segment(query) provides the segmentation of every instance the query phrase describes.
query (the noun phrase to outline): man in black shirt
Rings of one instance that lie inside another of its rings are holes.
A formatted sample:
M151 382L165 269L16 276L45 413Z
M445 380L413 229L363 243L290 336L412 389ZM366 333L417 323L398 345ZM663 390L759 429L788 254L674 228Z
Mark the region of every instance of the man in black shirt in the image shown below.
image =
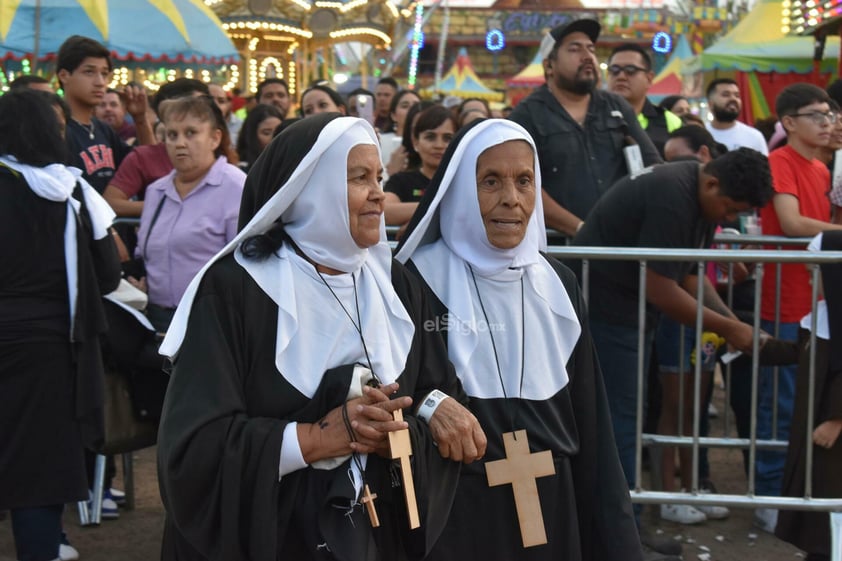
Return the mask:
M598 65L594 44L599 35L600 25L595 20L578 19L556 27L549 33L556 42L543 64L547 82L519 104L509 118L525 127L533 138L538 149L543 183L543 202L546 225L569 235L574 235L597 200L616 182L629 173L623 149L630 144L638 144L644 166L659 163L661 159L648 137L637 122L635 113L624 99L616 95L596 88L598 81Z
M735 218L737 214L764 205L773 195L768 160L756 151L739 148L705 164L694 161L683 161L651 167L620 181L595 205L586 223L574 240L575 245L637 248L698 249L710 247L717 222ZM594 342L603 373L619 455L630 488L634 485L637 384L639 267L637 261L591 260L589 268L589 312ZM740 351L752 351L753 327L739 321L723 303L708 279L696 277L695 264L671 261L649 261L646 268L647 329L645 333L644 355L651 345L653 320L659 311L685 325L695 325L697 302L695 298L697 283L704 282L703 329L718 333ZM582 280L582 261L574 261L569 264ZM649 370L644 356L644 372Z

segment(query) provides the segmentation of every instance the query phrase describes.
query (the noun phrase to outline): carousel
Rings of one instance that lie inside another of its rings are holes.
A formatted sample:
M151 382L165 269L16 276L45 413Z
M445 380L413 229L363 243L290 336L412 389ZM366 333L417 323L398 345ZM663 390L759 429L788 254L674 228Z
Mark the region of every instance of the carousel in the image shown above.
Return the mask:
M395 47L393 38L403 30L409 30L407 22L414 14L414 6L401 6L390 0L362 0L338 1L316 0L205 0L221 21L223 28L234 43L242 59L243 91L254 93L258 83L267 78L275 77L287 80L292 95L316 80L330 80L340 83L336 76L352 72L362 76L361 86L373 88L367 77L381 74Z

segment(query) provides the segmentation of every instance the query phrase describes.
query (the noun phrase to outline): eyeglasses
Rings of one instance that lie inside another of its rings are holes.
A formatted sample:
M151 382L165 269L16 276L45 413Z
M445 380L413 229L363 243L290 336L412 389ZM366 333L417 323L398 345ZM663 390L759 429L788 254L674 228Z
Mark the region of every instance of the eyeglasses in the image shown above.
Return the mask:
M622 72L629 76L633 76L639 72L648 70L645 68L629 64L630 65L612 65L608 67L608 72L613 76L617 76Z
M839 116L837 113L830 111L825 113L816 111L811 112L799 113L790 114L794 117L809 117L813 123L817 125L821 125L825 123L834 124L837 122Z

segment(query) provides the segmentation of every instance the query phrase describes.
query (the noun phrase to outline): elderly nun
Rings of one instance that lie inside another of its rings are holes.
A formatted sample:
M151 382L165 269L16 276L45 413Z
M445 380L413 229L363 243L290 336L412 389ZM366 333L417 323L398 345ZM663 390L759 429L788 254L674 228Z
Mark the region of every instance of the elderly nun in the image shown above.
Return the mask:
M587 326L587 316L574 274L547 254L539 165L534 141L522 127L510 121L489 119L470 124L452 141L396 256L419 274L426 285L437 322L445 331L448 354L488 440L484 460L463 467L455 502L443 534L429 558L434 561L471 559L496 560L640 560L641 548L615 446L603 384Z
M159 433L159 481L167 515L162 559L274 560L278 559L371 561L421 558L428 552L447 519L460 464L444 457L433 445L433 423L420 422L410 406L434 390L461 393L440 336L422 326L431 320L421 287L392 257L385 237L378 143L374 130L364 120L327 113L295 123L278 136L254 164L247 179L241 209L239 234L191 281L160 351L174 360ZM403 486L408 484L389 458L387 434L409 428L412 468L421 528L410 530ZM403 421L392 419L393 411L407 409ZM363 505L373 499L377 521ZM471 460L482 451L473 450L458 459ZM464 409L463 425L475 419Z

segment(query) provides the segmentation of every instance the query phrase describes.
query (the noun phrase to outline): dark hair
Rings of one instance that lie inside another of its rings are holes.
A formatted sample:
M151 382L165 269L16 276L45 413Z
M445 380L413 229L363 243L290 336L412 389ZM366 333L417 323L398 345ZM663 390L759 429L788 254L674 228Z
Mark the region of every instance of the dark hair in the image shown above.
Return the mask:
M302 92L300 99L301 101L299 111L303 116L304 99L307 94L315 90L321 91L329 96L333 103L339 107L344 107L347 113L347 105L344 98L337 92L328 86L320 84L316 84L311 86Z
M491 117L491 110L489 105L487 101L479 98L472 97L464 99L458 106L456 113L459 127L463 126L462 123L462 119L469 113L475 111L473 110L469 111L465 114L465 106L470 102L480 102L484 107L486 111L485 118Z
M706 90L706 97L709 98L713 92L718 86L723 84L732 85L738 86L738 84L734 79L728 78L720 78L714 80L710 82Z
M243 122L237 142L237 151L240 161L253 164L263 149L260 145L257 135L260 123L270 117L276 117L283 123L284 118L280 111L276 106L268 104L259 104L249 112Z
M650 55L639 45L635 43L623 43L614 48L611 52L608 60L610 61L617 53L624 52L634 52L640 55L643 60L645 67L647 71L652 69L652 60Z
M365 95L374 98L374 93L364 88L360 87L353 90L347 94L347 98L349 99L353 96L361 95Z
M56 163L65 163L67 159L67 150L65 141L61 134L60 122L51 104L51 94L26 88L21 88L7 93L0 98L0 154L14 156L20 163L38 167L42 167Z
M262 95L263 90L265 86L273 84L278 84L283 85L288 95L289 95L289 88L288 83L284 80L280 78L268 78L258 84L255 96L258 101L259 101Z
M179 78L171 82L168 82L161 86L153 98L151 106L157 115L160 103L169 99L189 96L196 92L205 95L210 95L207 84L199 80L184 78Z
M842 107L842 79L837 79L828 86L826 90L830 98L834 100Z
M398 82L391 76L387 76L380 79L377 83L378 86L383 84L391 86L393 89L398 90L399 88Z
M666 110L672 111L673 107L681 100L687 100L686 96L678 95L671 95L666 97L660 102L658 106Z
M49 84L50 82L46 79L37 75L21 75L11 82L9 86L10 90L14 90L22 88L29 88L33 84Z
M778 119L775 115L768 117L755 120L755 121L753 126L763 134L765 140L768 144L774 135Z
M804 83L798 83L785 87L778 95L775 102L775 110L779 118L796 113L803 107L816 103L827 103L831 100L826 91L812 84Z
M172 116L193 116L201 120L210 122L212 128L220 130L222 134L221 140L214 152L215 157L224 156L228 159L229 163L236 164L238 160L236 152L231 147L231 139L225 119L212 97L203 95L201 96L183 97L167 100L159 106L161 111L160 118L165 122Z
M407 154L407 170L417 169L420 165L420 155L415 151L412 139L412 125L416 116L424 110L435 105L434 101L422 100L411 106L407 113L404 124L404 128L401 143Z
M104 58L107 62L109 71L113 69L109 50L100 43L90 38L78 35L73 35L64 41L60 47L57 54L56 71L65 70L72 73L79 67L86 58Z
M385 132L390 132L395 130L396 123L392 118L392 114L396 111L401 99L407 95L411 94L416 96L419 100L421 99L418 93L413 90L399 90L392 98L389 109L389 113L387 117L387 120L382 130Z
M747 202L753 207L763 207L773 196L772 178L767 157L758 151L748 148L743 147L728 152L706 163L702 171L719 179L720 194L731 198L736 202Z
M36 90L33 90L44 96L51 105L59 107L61 110L66 122L70 121L72 117L72 112L70 106L64 98L55 93Z
M277 126L272 137L277 136L283 132L286 128L299 121L303 119L299 117L289 118L283 119L281 123Z
M715 140L707 129L694 125L685 125L673 131L669 134L669 138L680 138L684 139L693 152L698 152L703 146L707 147L712 158L718 157L728 151L726 147Z
M693 113L686 113L680 117L682 121L683 125L687 125L701 127L705 128L705 123L703 119L699 116Z

